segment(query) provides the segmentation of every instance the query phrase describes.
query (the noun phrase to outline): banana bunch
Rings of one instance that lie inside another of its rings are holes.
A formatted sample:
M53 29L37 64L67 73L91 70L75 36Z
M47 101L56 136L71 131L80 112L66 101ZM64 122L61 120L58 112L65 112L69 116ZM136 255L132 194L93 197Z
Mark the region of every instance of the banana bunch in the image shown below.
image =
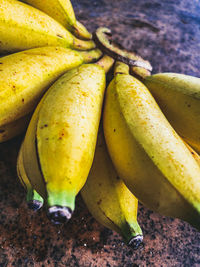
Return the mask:
M99 49L90 50L95 47L95 43L91 40L87 41L78 39L72 34L75 33L84 39L91 39L91 35L83 25L76 21L75 15L70 0L60 1L31 1L27 1L27 4L14 0L0 0L0 54L4 55L9 53L18 52L13 54L1 57L0 62L0 138L0 142L6 141L23 132L27 127L34 109L45 92L55 80L67 71L85 63L96 61L102 54ZM91 51L76 51L71 49L89 50Z
M0 0L0 83L0 142L4 142L23 132L28 127L24 140L21 146L17 160L17 173L20 181L27 192L27 201L30 209L37 210L45 204L49 218L56 224L69 220L75 207L75 198L85 183L92 165L97 138L98 129L101 113L106 81L106 74L115 60L106 55L95 64L87 64L96 61L102 56L101 50L95 48L95 42L91 40L92 36L82 24L77 21L71 4L70 0L58 1L54 0L50 1L34 0L21 1L11 0ZM119 214L120 220L114 217L117 223L109 227L120 233L130 245L137 247L142 240L142 232L137 222L137 200L130 192L122 182L118 185L112 181L114 186L122 195L119 199L119 205L115 205L116 196L115 191L111 189L111 209L116 209L116 215ZM107 172L107 179L113 178ZM128 203L134 206L129 208ZM109 161L108 155L105 159Z
M149 62L144 60L136 54L121 48L111 41L111 31L106 28L99 28L94 35L94 42L92 36L82 24L77 21L70 0L45 0L0 0L0 53L3 55L0 60L0 142L6 141L27 129L17 160L17 174L27 193L27 201L30 208L36 210L45 205L48 217L55 224L67 222L73 214L76 196L80 192L90 212L100 223L122 235L127 244L136 247L143 241L142 231L137 221L138 200L151 209L167 216L179 218L186 221L200 231L200 155L200 144L198 124L200 111L198 106L200 87L200 79L182 74L167 73L151 75L152 68ZM115 60L114 76L106 90L106 74L111 68ZM98 126L103 112L103 130ZM104 93L105 95L105 104L102 112Z
M109 85L107 90L104 111L104 132L106 141L111 158L119 175L133 194L145 205L151 209L167 216L179 218L188 222L199 230L200 228L200 156L196 153L199 152L200 142L198 131L199 112L198 105L198 95L200 91L200 79L182 74L168 73L151 75L151 70L146 62L139 57L135 58L136 62L131 68L132 73L141 79L142 82L129 74L129 66L121 62L128 63L126 56L133 61L133 54L123 50L111 40L106 34L110 33L109 29L101 28L96 32L96 39L103 51L111 55L117 55L117 59L121 61L116 64L114 78Z
M54 224L59 224L67 221L70 219L75 207L75 198L85 183L92 165L96 143L99 124L105 87L105 74L113 64L114 60L110 56L105 56L95 64L84 64L67 72L56 81L49 89L42 98L33 114L18 156L17 166L18 176L27 189L27 198L30 208L35 209L39 209L43 203L44 198L47 209L47 215ZM104 140L101 132L99 138L99 152L96 150L96 157L98 162L102 157L102 163L98 168L94 161L94 172L89 175L88 182L82 192L83 197L89 209L95 218L104 225L120 233L124 238L128 245L137 248L142 241L143 238L141 229L137 221L137 200L118 177L112 165L106 150ZM106 205L102 203L101 208L101 212L96 216L97 207L91 207L91 202L95 200L99 203L99 198L104 196L109 193L109 204L105 198ZM94 187L101 176L102 192L99 192L98 186L94 192ZM87 188L90 180L92 184ZM102 169L103 173L98 172Z
M29 4L34 7L42 11L47 14L51 17L53 18L61 24L67 29L71 32L77 37L83 39L90 40L92 37L91 33L89 33L87 29L78 21L76 19L74 11L71 3L70 0L60 1L62 0L47 0L49 1L41 0L22 0L22 2Z
M154 99L146 87L138 80L129 74L129 69L126 64L118 62L115 69L115 76L109 85L107 90L104 111L104 131L106 141L110 155L118 173L128 187L140 201L148 207L164 215L179 218L185 220L198 229L200 229L200 167L199 163L185 144L172 127L165 117Z
M28 49L37 47L52 46L60 46L66 48L72 48L80 50L86 50L91 49L95 47L95 43L91 40L82 40L78 39L69 31L62 25L57 21L45 13L31 6L16 0L0 0L0 30L1 34L0 53L4 54L6 53L15 52ZM59 6L61 1L56 1ZM43 1L43 5L45 5L47 1ZM68 2L67 0L61 2Z
M31 117L32 112L43 95L50 85L59 77L67 71L81 65L81 64L97 60L102 54L100 50L96 49L88 51L77 51L66 48L48 46L50 47L44 47L31 49L16 53L0 58L0 135L0 142L6 141L24 131L26 128Z

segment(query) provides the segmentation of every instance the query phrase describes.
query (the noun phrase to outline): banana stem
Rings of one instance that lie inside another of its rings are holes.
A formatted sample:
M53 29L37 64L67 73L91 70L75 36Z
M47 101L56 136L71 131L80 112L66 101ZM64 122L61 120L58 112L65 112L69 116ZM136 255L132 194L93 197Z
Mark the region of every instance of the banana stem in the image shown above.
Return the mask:
M148 70L144 68L136 66L132 66L131 68L131 72L141 79L145 79L146 77L151 75L151 72Z
M129 51L123 48L112 40L110 37L112 36L111 31L110 29L103 27L99 27L94 34L94 40L103 52L114 58L116 60L121 61L131 66L136 66L147 69L147 70L152 71L152 67L149 61L145 60L136 53L132 52Z
M114 75L119 74L117 73L122 74L129 74L129 66L126 64L122 62L118 61L117 61L115 65L114 71Z
M76 25L73 25L72 30L73 34L79 38L85 40L91 40L92 38L92 34L89 32L88 31L85 26L78 21L76 21Z
M94 34L94 40L97 44L98 47L105 53L112 57L116 60L120 61L130 66L132 71L133 75L135 74L138 78L144 79L147 76L151 75L152 67L149 61L145 60L136 53L132 52L129 51L123 48L118 44L114 42L111 38L112 34L110 29L103 27L99 27Z
M79 50L90 50L95 48L96 46L94 42L95 41L89 40L90 41L81 40L75 37L73 37L73 48Z
M107 73L110 69L114 63L114 59L111 57L107 55L104 55L99 61L94 64L96 64L102 67L105 71Z
M86 51L79 51L79 52L82 56L84 60L84 63L87 63L94 62L99 59L102 55L102 54L101 50L97 49L92 49L94 50Z

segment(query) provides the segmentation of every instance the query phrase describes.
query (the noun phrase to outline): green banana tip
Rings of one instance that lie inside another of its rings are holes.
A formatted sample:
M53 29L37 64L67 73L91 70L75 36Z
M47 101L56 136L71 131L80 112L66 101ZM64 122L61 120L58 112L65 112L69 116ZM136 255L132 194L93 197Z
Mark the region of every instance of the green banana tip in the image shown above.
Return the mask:
M52 206L48 208L47 215L50 220L53 224L62 224L68 222L72 215L73 211L69 207L65 207L56 205L57 206Z
M38 200L30 200L30 202L29 200L27 204L29 209L36 211L40 209L43 205L43 202L42 202Z
M143 235L139 235L132 237L128 242L127 246L128 244L128 246L134 248L132 249L136 249L142 244L143 240Z

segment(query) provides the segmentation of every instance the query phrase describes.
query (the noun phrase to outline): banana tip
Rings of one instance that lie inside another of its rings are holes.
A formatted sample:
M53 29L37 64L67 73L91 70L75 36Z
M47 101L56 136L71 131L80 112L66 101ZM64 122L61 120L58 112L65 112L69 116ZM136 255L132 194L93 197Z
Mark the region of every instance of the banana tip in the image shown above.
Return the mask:
M39 210L43 205L43 203L41 201L37 200L32 200L27 203L28 204L28 208L35 211Z
M142 235L138 235L134 237L129 240L128 245L129 246L133 248L133 249L137 249L139 247L143 240L143 236Z
M71 217L73 212L72 211L69 207L55 206L51 206L53 207L48 208L48 211L47 216L48 216L52 223L56 224L60 224L68 222L68 221Z

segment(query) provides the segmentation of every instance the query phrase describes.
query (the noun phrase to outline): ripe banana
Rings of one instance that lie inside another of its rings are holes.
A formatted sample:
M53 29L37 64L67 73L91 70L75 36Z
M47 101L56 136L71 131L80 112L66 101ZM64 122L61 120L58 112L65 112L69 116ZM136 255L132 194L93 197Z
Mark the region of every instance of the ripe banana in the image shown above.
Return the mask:
M200 229L200 167L184 143L174 130L166 119L152 96L145 86L135 78L129 75L128 70L128 66L118 62L115 72L115 77L109 85L106 96L104 112L104 130L106 142L113 162L119 175L128 187L140 201L148 207L164 215L179 218L185 220L198 229Z
M194 77L188 75L172 73L160 73L150 76L146 77L143 81L152 94L155 98L164 114L177 132L183 138L200 154L200 78Z
M59 46L67 48L72 48L80 50L87 50L95 47L93 40L87 41L80 40L75 37L65 28L58 22L41 11L33 7L16 0L0 0L0 43L0 53L7 53L19 51L37 47L50 46Z
M27 192L27 196L26 198L28 206L31 209L36 210L40 209L43 205L43 199L32 187L26 174L23 163L23 157L22 150L23 144L22 144L18 155L17 162L17 171L18 177L21 183L24 187Z
M53 18L65 27L71 32L75 34L78 38L89 39L93 38L92 37L92 36L82 24L76 20L75 14L71 3L70 0L47 0L49 1L43 0L22 0L22 2L24 2L33 6L33 7L37 8L47 14L51 17Z
M86 180L91 167L95 148L105 86L105 70L97 64L86 64L69 71L56 81L50 88L42 99L33 115L26 134L23 147L23 157L25 170L33 187L42 197L46 199L48 208L48 215L54 223L59 223L67 221L71 217L75 204L75 198L77 194L83 186ZM107 61L107 69L113 64L113 59L105 56L100 62Z
M80 65L85 62L90 62L98 59L101 55L100 50L82 51L76 51L60 47L42 47L28 50L0 58L0 142L7 140L21 132L26 128L28 120L27 115L32 112L34 108L48 87L61 75L67 71Z
M142 241L143 237L142 235L142 231L137 221L137 214L138 200L134 196L128 189L123 182L118 176L115 170L107 151L105 142L103 134L103 130L100 129L98 136L97 144L94 159L93 164L88 177L86 183L82 189L81 192L83 199L92 215L102 224L107 227L117 232L122 235L127 243L135 248L137 248Z

